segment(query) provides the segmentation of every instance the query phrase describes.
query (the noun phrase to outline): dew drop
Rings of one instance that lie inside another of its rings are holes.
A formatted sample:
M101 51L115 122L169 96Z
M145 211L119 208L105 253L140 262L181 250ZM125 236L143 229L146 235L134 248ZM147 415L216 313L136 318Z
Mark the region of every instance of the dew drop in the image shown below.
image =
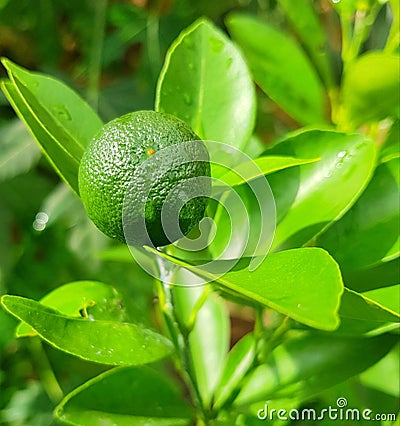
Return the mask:
M223 42L220 40L214 37L211 37L210 40L211 48L214 52L219 53L222 51L223 47Z
M229 69L231 66L233 62L233 58L228 58L227 63L227 68Z
M188 105L191 105L192 103L192 99L191 95L190 95L186 93L185 93L183 97L184 98L184 102Z
M62 105L54 105L52 108L53 111L57 116L59 118L62 120L66 121L70 121L71 120L71 116L68 110Z
M194 47L194 43L192 38L190 37L185 37L183 40L185 45L189 48L193 48Z
M346 151L342 151L338 153L337 156L338 158L342 158L346 156L347 152Z

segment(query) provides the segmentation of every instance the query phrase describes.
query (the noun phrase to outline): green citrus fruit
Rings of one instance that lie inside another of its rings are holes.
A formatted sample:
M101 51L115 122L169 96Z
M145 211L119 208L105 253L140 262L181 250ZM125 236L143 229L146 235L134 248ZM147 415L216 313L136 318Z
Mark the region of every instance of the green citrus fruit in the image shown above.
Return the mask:
M150 111L138 111L120 117L106 124L93 139L82 157L79 170L79 189L81 198L89 217L102 232L112 238L125 241L126 230L129 229L129 244L151 244L158 246L169 244L180 237L165 233L162 211L165 200L177 200L179 230L184 236L202 219L207 203L207 196L210 192L210 181L201 177L210 177L210 167L208 154L205 145L193 131L182 121L171 115ZM178 191L168 198L169 193L179 187ZM189 181L189 185L179 186Z

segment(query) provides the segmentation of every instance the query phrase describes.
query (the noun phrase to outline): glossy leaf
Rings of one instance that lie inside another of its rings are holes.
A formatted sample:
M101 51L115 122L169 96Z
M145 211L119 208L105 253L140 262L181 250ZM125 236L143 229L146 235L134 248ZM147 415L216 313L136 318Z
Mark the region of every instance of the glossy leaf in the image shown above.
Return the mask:
M295 42L269 24L249 15L235 13L228 16L226 24L233 38L242 49L256 82L266 94L290 115L301 123L306 124L314 124L324 121L324 105L322 85L314 69L305 55Z
M400 158L400 119L397 119L392 125L386 139L384 144L380 152L380 163L384 163L396 158Z
M388 54L380 52L371 52L363 55L357 60L349 66L345 73L342 91L343 110L341 120L352 128L356 128L363 123L374 122L390 117L398 118L400 115L400 94L398 89L400 68L400 55Z
M313 163L319 161L319 158L307 159L296 158L285 156L261 156L251 161L242 163L233 169L223 173L225 168L217 164L213 164L212 169L218 178L231 187L234 187L257 178L261 176L270 174L277 171L300 165Z
M248 334L242 338L231 350L226 361L216 393L214 407L222 407L226 401L233 396L235 392L240 388L239 386L241 381L247 373L254 361L255 356L256 343L253 334Z
M319 248L306 248L290 250L268 255L259 267L251 273L246 269L230 272L221 277L217 278L203 269L191 265L181 260L147 247L148 252L156 254L199 275L217 283L221 288L230 291L249 300L276 310L300 322L313 327L325 330L334 330L339 325L338 312L343 286L339 269L337 264L327 252Z
M131 367L129 368L115 368L104 373L87 382L67 395L55 410L56 417L62 421L76 426L97 425L139 426L150 425L171 426L188 425L193 414L192 410L182 397L171 379L148 367Z
M390 7L393 18L392 25L387 40L386 44L385 51L389 53L397 51L400 44L400 7L399 3L395 0L389 0Z
M213 196L218 196L221 201L211 215L215 224L215 234L208 244L207 249L198 254L200 258L212 260L218 258L225 259L237 259L243 257L262 256L268 253L275 229L275 205L273 195L266 179L256 179L263 175L268 175L276 171L302 164L309 164L320 160L318 159L297 159L292 157L264 156L249 162L243 162L217 178L225 184L217 183L213 186ZM181 253L182 258L186 258L187 253ZM211 168L215 173L215 167Z
M129 250L128 246L122 244L117 246L113 246L105 250L101 251L98 255L102 260L107 261L112 261L117 262L128 263L132 264L133 260L132 254Z
M297 0L294 2L290 0L278 0L279 4L282 8L296 32L305 46L327 87L333 87L333 82L332 67L327 52L327 38L313 4L310 0Z
M225 302L220 299L216 294L211 293L207 297L206 301L198 312L194 326L189 335L190 351L194 371L197 383L204 405L209 406L222 371L229 348L230 334L230 327L229 314ZM175 309L178 316L183 323L187 324L190 318L198 300L207 289L206 287L174 287L173 292L175 304ZM191 273L182 269L178 273L180 278L189 282Z
M318 239L317 244L329 251L340 264L342 269L351 270L366 268L380 261L390 260L399 255L400 208L399 202L400 194L400 159L394 159L379 166L376 170L373 178L364 192L351 209L325 233Z
M360 134L346 135L338 132L313 130L303 132L284 140L271 149L267 151L268 155L291 155L301 158L306 158L311 155L318 156L322 159L315 163L286 170L270 175L268 181L273 191L277 209L277 217L278 223L272 248L278 250L300 246L304 244L327 228L333 221L337 220L347 211L360 195L366 186L372 175L375 164L376 149L372 141Z
M400 316L400 300L399 296L400 288L399 284L396 285L376 289L368 291L363 293L363 297L364 296L377 303L385 308L390 310Z
M374 300L368 297L368 293L361 294L345 288L341 301L339 313L341 320L340 326L335 333L350 335L376 335L391 330L399 328L400 315L394 311ZM388 288L392 290L389 294L396 297L395 290ZM388 290L386 289L379 289L379 291L385 290L387 294ZM397 296L399 293L399 287L397 286Z
M122 304L121 295L112 287L104 283L93 281L76 281L61 286L50 292L40 300L41 304L54 309L67 316L81 318L85 315L92 320L104 320L117 321L121 322L126 319ZM37 334L34 330L25 323L21 323L16 330L17 337Z
M200 19L183 31L168 51L164 67L161 72L157 90L156 110L176 115L190 125L200 138L222 142L238 147L243 147L252 134L255 116L255 97L253 84L246 65L240 53L233 43L218 29L210 22L204 19Z
M89 142L98 131L102 127L103 123L95 112L77 93L60 81L54 78L38 73L28 71L6 59L3 59L2 63L7 70L11 81L18 90L25 101L35 115L69 152L74 153L78 155L82 153ZM84 119L84 125L81 124Z
M245 145L243 146L242 151L251 158L255 159L256 158L260 156L265 149L265 144L263 140L256 134L253 134Z
M237 406L247 405L253 402L278 398L293 397L308 399L319 392L343 381L363 371L381 359L393 346L396 342L397 338L388 334L371 338L352 338L336 337L329 335L306 334L289 340L275 349L272 353L267 363L258 367L251 373L234 403Z
M400 258L396 258L391 261L380 263L369 268L353 271L342 271L343 279L346 284L346 287L350 288L359 292L365 292L374 289L386 287L395 285L399 283Z
M3 82L2 89L19 116L25 123L60 176L77 192L77 171L80 159L87 144L102 126L102 122L95 112L71 89L56 79L37 73L27 71L4 58L3 64L7 70L10 78L10 82ZM86 125L81 125L83 120Z
M166 356L172 351L172 345L167 339L155 332L133 324L108 321L92 321L88 319L78 319L64 315L57 311L32 300L16 296L5 295L1 299L1 303L6 310L20 320L30 325L40 337L56 348L89 361L110 365L138 365L153 362Z
M12 83L8 81L1 81L1 88L20 119L24 122L36 140L42 148L43 152L53 167L63 180L72 188L75 193L78 193L78 173L79 163L67 152L60 148L56 140L36 118L27 106L24 100L20 95L18 91Z
M376 364L360 375L360 380L363 385L375 389L380 390L388 395L393 395L397 401L400 396L400 382L399 384L400 370L399 358L400 356L400 346L398 345L382 359Z
M40 151L33 139L26 130L23 125L19 120L14 120L0 127L0 181L11 178L21 173L27 172L38 160L40 157Z

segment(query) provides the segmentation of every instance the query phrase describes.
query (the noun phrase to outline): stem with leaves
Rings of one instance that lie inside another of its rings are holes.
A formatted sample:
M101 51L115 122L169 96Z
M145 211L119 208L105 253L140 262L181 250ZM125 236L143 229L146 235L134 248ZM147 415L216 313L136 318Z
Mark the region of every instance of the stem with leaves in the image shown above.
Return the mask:
M208 417L207 411L204 406L195 375L193 362L190 347L190 341L189 336L195 322L196 313L194 318L190 318L189 322L194 324L190 326L182 324L177 314L175 306L172 285L171 286L176 266L172 267L162 258L157 259L160 275L160 280L158 284L158 295L160 304L160 308L164 321L174 345L177 354L176 365L189 390L193 402L198 410L198 414L197 425L206 425ZM201 297L201 303L196 304L194 311L198 312L206 298Z

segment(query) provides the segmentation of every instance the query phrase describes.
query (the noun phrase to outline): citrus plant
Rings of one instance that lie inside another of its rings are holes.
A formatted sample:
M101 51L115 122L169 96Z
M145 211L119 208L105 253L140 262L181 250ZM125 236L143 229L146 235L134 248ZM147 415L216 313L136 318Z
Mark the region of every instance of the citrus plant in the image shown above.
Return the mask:
M104 255L144 268L152 278L135 270L145 292L151 284L156 298L150 323L134 317L128 307L136 303L110 284L94 280L76 281L59 286L39 300L8 294L1 296L2 308L18 320L17 337L37 337L62 352L104 367L104 371L64 395L51 371L47 376L58 422L76 425L227 425L280 424L298 420L310 425L316 418L304 417L304 410L347 407L387 415L385 425L394 423L398 410L395 367L398 359L399 288L398 283L399 235L399 8L397 2L341 0L333 3L342 24L341 81L336 81L332 60L323 50L328 41L312 3L306 0L278 0L297 37L290 36L266 20L252 14L235 11L225 17L224 30L205 17L197 20L181 32L168 50L157 84L154 111L135 111L104 124L94 109L69 87L53 77L27 70L7 59L2 59L9 78L0 84L8 101L33 135L52 167L82 202L89 217L104 234L118 241ZM265 147L255 132L256 113L266 95L296 128ZM366 42L384 4L393 21L381 49L366 52ZM253 316L252 329L234 340L230 312L241 309ZM163 219L163 205L171 202L182 238L170 235ZM203 243L197 250L187 249L193 240ZM318 419L328 424L334 417Z

